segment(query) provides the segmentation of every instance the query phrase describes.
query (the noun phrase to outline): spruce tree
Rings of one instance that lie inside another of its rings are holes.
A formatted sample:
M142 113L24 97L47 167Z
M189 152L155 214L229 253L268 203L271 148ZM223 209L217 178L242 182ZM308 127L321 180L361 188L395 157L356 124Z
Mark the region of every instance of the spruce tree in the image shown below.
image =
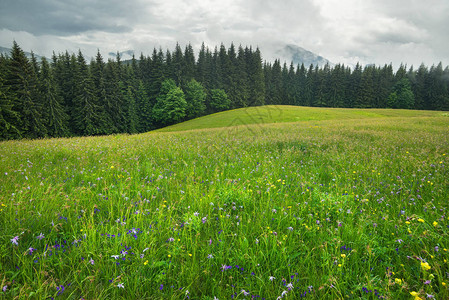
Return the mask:
M75 96L73 102L73 118L76 135L97 135L102 133L100 126L101 110L98 105L98 101L96 97L96 91L91 72L87 65L83 54L79 50L77 58L77 70L75 75L76 87Z
M0 140L4 140L21 138L21 134L19 128L20 116L18 112L14 108L13 102L14 103L12 96L9 92L9 88L3 84L4 81L2 77L3 72L0 72Z
M44 111L43 109L46 124L45 124L48 131L48 135L52 137L62 137L69 136L70 132L68 126L69 117L66 112L64 106L64 100L61 95L53 75L53 71L45 57L43 57L41 64L42 65L39 80L39 88L43 103Z
M251 54L249 62L247 62L247 71L249 83L249 104L252 106L259 106L265 104L265 92L266 94L265 86L265 82L264 73L262 65L262 59L261 54L259 48Z
M5 78L6 79L5 84L9 86L9 90L15 102L13 106L17 108L17 112L19 113L21 122L19 126L23 136L30 138L37 138L46 136L45 120L42 117L42 107L37 96L36 75L33 71L33 67L27 58L24 52L14 40L7 71Z

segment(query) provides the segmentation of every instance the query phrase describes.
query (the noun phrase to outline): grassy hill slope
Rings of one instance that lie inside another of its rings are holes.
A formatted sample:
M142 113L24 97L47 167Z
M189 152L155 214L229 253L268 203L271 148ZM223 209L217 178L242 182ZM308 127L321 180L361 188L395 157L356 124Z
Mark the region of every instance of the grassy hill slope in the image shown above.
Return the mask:
M243 125L277 123L311 121L354 119L377 118L400 117L424 117L441 116L442 112L433 111L399 110L393 109L356 109L304 107L283 105L268 105L270 106L251 107L232 110L217 113L198 118L157 130L165 132L191 130L197 129L227 127Z
M171 126L177 130L245 124L240 126L169 132L151 132L143 134L14 141L0 142L0 299L278 299L401 299L420 298L449 299L449 216L449 138L449 119L446 113L416 111L325 109L268 106L230 111Z

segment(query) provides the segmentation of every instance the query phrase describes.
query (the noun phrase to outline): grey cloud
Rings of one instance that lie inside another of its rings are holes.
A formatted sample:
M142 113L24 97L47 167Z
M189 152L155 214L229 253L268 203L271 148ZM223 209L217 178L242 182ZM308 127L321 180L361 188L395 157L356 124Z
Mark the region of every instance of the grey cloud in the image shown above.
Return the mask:
M82 33L88 31L100 31L116 33L127 32L131 31L136 22L144 17L142 9L137 3L131 4L126 1L117 0L107 1L71 0L66 1L50 0L37 1L33 0L8 0L0 2L0 28L15 31L25 31L37 35L72 35Z

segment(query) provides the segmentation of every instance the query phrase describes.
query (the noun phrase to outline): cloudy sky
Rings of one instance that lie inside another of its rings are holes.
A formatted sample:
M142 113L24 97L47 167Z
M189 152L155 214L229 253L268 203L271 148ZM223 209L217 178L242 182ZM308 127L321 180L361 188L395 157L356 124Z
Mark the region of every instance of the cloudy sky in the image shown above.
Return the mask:
M151 54L153 47L159 47L173 49L177 40L183 48L189 41L197 50L203 41L211 48L223 42L228 47L232 41L236 44L259 46L265 59L271 60L277 50L288 44L297 45L322 56L334 63L354 64L358 61L364 64L373 63L382 65L390 62L397 66L401 63L417 66L423 62L429 66L440 61L449 66L449 0L251 0L86 0L0 0L0 46L10 47L15 39L26 52L32 50L37 54L50 56L53 50L57 52L82 50L87 56L93 56L98 48L105 58L109 52L135 50L137 54Z

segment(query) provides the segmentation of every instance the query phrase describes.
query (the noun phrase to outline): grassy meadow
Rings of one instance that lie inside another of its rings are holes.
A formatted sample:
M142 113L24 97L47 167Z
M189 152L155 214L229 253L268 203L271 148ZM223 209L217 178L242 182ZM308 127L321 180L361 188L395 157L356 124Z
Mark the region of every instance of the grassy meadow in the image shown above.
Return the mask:
M80 138L10 141L0 143L0 299L365 299L449 299L449 116L441 112L389 110L356 110L279 107L270 106L219 113L146 134Z

